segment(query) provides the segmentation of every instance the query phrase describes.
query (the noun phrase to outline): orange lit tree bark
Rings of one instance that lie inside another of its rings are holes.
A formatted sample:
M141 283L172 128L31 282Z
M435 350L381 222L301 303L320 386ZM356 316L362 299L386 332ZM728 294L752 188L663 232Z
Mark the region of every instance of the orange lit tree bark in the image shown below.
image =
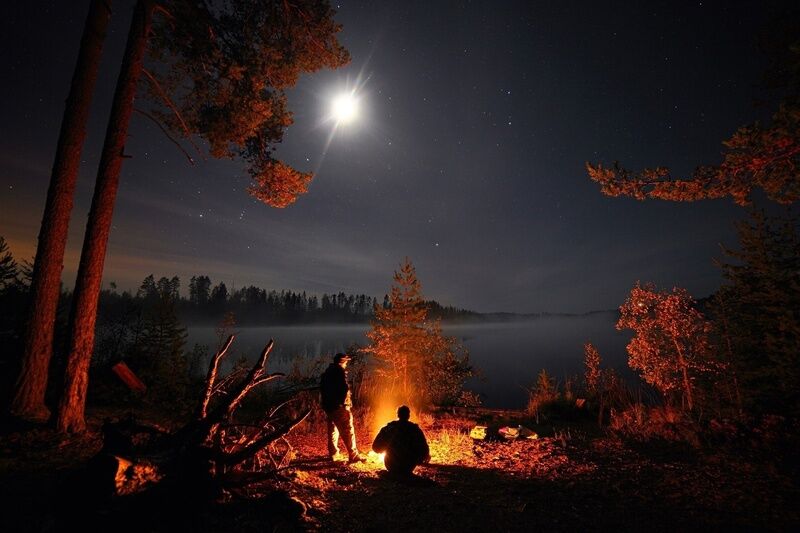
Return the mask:
M75 288L69 328L70 332L65 380L58 411L57 428L64 432L81 432L85 430L84 411L88 380L88 370L93 348L97 306L105 257L127 134L137 88L137 83L142 70L147 37L150 28L154 3L149 0L138 0L135 7L120 74L117 83L88 220Z
M341 27L333 23L333 12L326 0L269 1L239 0L214 6L203 2L138 0L136 7L110 118L82 252L71 316L68 360L57 425L62 432L80 432L85 428L83 419L99 292L127 130L140 73L146 74L153 109L143 114L162 120L162 129L183 135L191 142L192 135L200 135L208 142L212 157L243 158L254 181L248 192L273 207L286 207L305 191L312 175L301 173L273 158L271 152L291 120L283 90L294 85L301 73L344 65L350 57L335 37ZM153 28L152 60L157 66L151 73L142 67L154 10L161 14Z
M46 420L50 414L45 402L49 363L51 358L56 314L60 291L61 275L69 222L89 113L110 14L110 0L92 0L85 24L77 61L67 99L39 235L31 287L29 317L21 366L10 408L12 415L31 420Z

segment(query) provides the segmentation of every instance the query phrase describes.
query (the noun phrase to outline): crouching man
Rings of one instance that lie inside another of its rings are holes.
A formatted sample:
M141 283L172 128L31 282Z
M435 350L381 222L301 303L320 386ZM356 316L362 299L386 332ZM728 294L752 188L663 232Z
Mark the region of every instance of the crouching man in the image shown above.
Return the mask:
M397 411L398 420L391 422L382 428L374 440L372 448L377 453L385 453L384 464L391 475L399 477L410 477L416 466L430 461L429 447L424 434L417 424L410 422L410 409L406 406L400 406Z

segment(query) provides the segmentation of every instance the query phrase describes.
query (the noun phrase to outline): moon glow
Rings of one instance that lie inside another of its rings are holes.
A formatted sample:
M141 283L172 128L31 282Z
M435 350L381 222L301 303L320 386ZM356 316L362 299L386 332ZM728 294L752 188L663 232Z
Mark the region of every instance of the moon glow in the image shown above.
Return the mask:
M332 115L337 124L347 124L353 122L358 116L358 101L352 93L344 93L337 96L332 100L331 109Z

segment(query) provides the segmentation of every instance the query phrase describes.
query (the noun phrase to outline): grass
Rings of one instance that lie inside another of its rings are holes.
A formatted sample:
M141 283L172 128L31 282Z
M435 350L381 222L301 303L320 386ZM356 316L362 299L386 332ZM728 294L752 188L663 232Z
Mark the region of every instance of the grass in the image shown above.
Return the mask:
M442 428L431 431L426 435L428 440L432 462L442 464L455 464L462 463L473 457L473 442L467 433L461 430L452 428Z

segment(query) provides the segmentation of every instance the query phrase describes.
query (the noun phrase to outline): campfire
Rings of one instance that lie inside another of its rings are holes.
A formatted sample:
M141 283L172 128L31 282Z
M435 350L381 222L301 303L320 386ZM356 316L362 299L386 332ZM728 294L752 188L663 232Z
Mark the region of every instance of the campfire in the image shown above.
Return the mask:
M383 465L384 463L385 453L377 453L371 450L370 450L368 454L368 462Z

